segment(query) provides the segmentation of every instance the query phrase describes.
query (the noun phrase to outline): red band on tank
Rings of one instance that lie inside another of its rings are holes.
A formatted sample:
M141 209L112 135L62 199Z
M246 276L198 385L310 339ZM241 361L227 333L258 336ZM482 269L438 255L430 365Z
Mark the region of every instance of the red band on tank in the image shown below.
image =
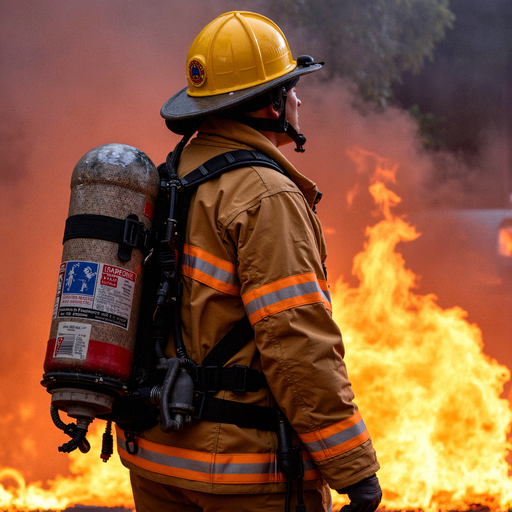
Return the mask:
M153 220L154 212L154 205L146 201L145 203L144 214L147 217L152 221Z
M53 358L56 340L54 337L48 341L46 357L44 367L45 372L77 372L97 374L104 377L116 378L125 381L130 379L133 356L133 352L125 348L108 343L96 340L89 340L87 355L85 360L66 358Z

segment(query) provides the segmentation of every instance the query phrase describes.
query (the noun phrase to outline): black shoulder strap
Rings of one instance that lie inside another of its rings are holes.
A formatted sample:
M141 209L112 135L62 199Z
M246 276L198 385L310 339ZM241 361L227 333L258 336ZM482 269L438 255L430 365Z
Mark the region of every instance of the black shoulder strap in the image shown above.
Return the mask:
M183 188L196 187L205 182L227 172L243 167L250 166L262 166L271 168L284 175L286 175L285 171L272 159L262 152L250 150L238 150L230 152L224 153L209 160L179 180Z
M251 340L254 334L254 331L247 316L244 316L240 321L236 323L232 329L214 346L206 356L202 362L202 366L215 366L222 367L240 350Z

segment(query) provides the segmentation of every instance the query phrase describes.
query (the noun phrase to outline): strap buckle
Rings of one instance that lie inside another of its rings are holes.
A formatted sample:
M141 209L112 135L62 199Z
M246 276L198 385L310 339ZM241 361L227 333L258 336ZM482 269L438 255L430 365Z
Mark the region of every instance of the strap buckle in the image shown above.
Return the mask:
M235 365L232 368L236 369L235 370L234 374L233 391L237 393L243 393L247 392L247 377L249 368L247 366L239 365Z
M136 248L139 243L139 238L143 229L143 224L138 221L138 217L134 215L130 215L125 218L124 230L123 235L123 241L122 243L132 248Z
M220 378L219 371L219 366L203 366L199 365L195 367L195 382L197 383L197 387L205 393L215 393L220 390L219 383Z
M195 391L194 394L194 399L193 403L194 411L192 415L192 418L198 420L202 418L206 397L207 395L204 393L199 391Z

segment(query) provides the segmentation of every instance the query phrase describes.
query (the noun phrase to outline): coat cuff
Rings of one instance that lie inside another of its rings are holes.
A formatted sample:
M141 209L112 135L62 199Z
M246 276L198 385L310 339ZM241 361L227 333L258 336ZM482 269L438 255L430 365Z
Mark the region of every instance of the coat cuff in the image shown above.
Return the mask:
M371 476L380 468L371 439L368 440L350 451L322 462L317 462L317 467L321 472L323 477L327 482L331 489L340 489L351 485Z

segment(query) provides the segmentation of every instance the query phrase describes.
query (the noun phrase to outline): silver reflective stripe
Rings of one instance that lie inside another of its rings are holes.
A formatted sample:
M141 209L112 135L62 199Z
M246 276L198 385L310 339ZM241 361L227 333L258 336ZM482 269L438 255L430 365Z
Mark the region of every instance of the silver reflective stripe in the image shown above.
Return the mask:
M213 466L213 474L221 474L225 475L230 474L265 474L274 473L274 470L272 468L272 464L268 463L244 463L240 464L234 463L215 463Z
M266 294L256 298L244 305L249 316L266 306L268 306L292 298L315 293L320 293L325 296L324 292L320 288L317 281L310 282L292 285Z
M326 301L329 301L327 302L331 303L331 299L330 292L327 290L321 290L322 293Z
M147 461L168 467L173 467L178 469L189 470L202 473L209 474L212 466L210 462L205 462L186 459L174 456L161 454L156 452L149 451L139 446L138 449L137 456Z
M139 446L136 456L144 460L163 466L192 471L206 474L223 475L236 475L245 474L249 475L262 474L277 474L277 467L276 463L267 462L259 463L217 463L194 460L160 453L147 450ZM119 442L123 450L126 450L126 442L119 438ZM215 456L211 454L212 462Z
M312 453L319 452L323 450L337 446L356 437L366 431L366 427L362 418L358 423L344 430L327 437L320 441L315 441L307 443L304 443L309 452Z
M238 279L236 275L221 269L206 261L200 258L186 254L184 254L182 261L183 265L196 269L210 276L217 280L234 286L238 286Z
M138 446L138 450L136 456L146 461L166 467L171 467L176 469L187 470L205 474L222 475L276 475L280 474L277 467L277 461L256 463L217 463L193 460L151 451ZM303 459L305 471L318 471L315 463L309 458ZM118 436L118 442L121 448L126 451L126 441ZM279 479L275 477L271 480L276 481ZM215 456L211 454L212 462Z

